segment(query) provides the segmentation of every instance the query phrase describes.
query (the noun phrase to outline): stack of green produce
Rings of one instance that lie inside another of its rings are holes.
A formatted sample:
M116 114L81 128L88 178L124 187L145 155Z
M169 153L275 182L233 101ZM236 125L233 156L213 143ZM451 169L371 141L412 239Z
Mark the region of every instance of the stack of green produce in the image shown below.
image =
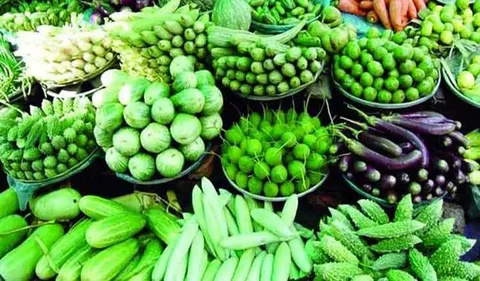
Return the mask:
M144 8L140 13L129 13L123 12L114 14L110 16L116 21L107 24L105 28L113 39L113 50L119 54L122 69L131 75L145 77L151 81L159 80L168 83L173 82L169 73L169 67L174 57L189 55L198 59L195 69L202 69L206 67L202 63L207 53L207 37L205 31L209 23L209 14L199 15L200 9L192 9L187 5L179 7L180 0L172 0L161 8L155 7Z
M427 45L434 45L449 46L458 44L460 39L470 40L476 43L480 43L480 0L476 0L472 8L469 4L469 1L458 0L453 3L442 6L438 5L433 2L428 3L429 8L422 11L421 16L423 19L418 34L421 36L419 41Z
M17 94L22 93L26 95L30 93L30 89L32 82L30 78L25 74L25 68L23 64L17 60L10 50L10 46L8 42L4 40L0 33L0 100L8 101L9 99Z
M477 129L465 135L465 138L469 141L469 146L463 155L464 160L472 164L477 169L468 174L469 182L474 185L480 185L480 147L480 130Z
M97 143L106 151L106 162L110 169L117 173L124 173L129 172L136 180L145 181L153 179L157 173L166 178L175 177L182 172L187 163L192 163L198 160L205 152L206 148L205 141L211 140L219 135L223 125L222 119L219 113L223 106L223 95L215 85L214 76L207 69L194 72L194 63L187 57L182 56L174 58L169 72L175 79L171 87L163 82L156 82L150 83L146 78L134 78L119 70L109 70L101 76L105 89L93 95L93 103L97 108L96 123L94 131Z
M81 13L82 9L78 0L56 1L22 1L17 5L12 5L9 11L0 16L0 28L10 32L27 31L35 31L39 25L43 25L62 26L71 22L72 18Z
M4 234L0 240L0 275L4 280L29 281L36 277L42 280L51 280L56 277L59 281L82 280L101 281L112 280L116 277L120 280L149 280L155 263L163 251L162 243L171 244L181 230L176 218L165 211L164 207L155 203L144 206L135 193L110 200L95 196L82 196L72 188L62 188L37 197L29 203L37 220L48 221L57 221L57 223L39 223L28 226L27 220L14 213L18 210L15 192L11 189L0 194L0 204L11 208L3 208L0 217L0 228ZM67 219L73 221L80 218L67 232L58 221ZM28 228L34 229L31 235L27 236ZM67 212L70 216L66 217Z
M298 205L298 200L297 196L291 196L285 204L281 213L277 215L273 210L271 203L267 202L262 206L252 199L238 195L233 198L228 191L220 189L219 193L208 179L202 178L202 189L197 186L193 189L192 198L194 214L186 214L185 223L175 243L169 244L154 267L152 277L152 281L171 280L212 280L216 281L237 280L254 280L277 281L298 280L310 275L313 268L311 259L302 238L311 238L314 234L294 222Z
M313 21L307 25L307 29L299 32L299 33L293 41L299 46L312 47L321 47L329 54L335 54L340 53L349 41L354 41L358 38L356 36L357 31L355 27L348 23L342 25L343 19L341 13L338 9L332 6L327 6L322 12L321 17L324 21Z
M359 201L360 208L350 205L340 205L338 209L331 209L331 217L320 222L319 241L313 242L318 254L314 258L316 279L328 281L353 280L386 280L390 281L407 280L474 280L480 276L480 266L473 263L460 261L460 257L472 248L477 240L470 240L461 235L452 234L455 220L452 218L441 220L443 200L436 201L422 209L414 211L410 196L406 196L399 204L393 218L389 217L381 207L372 201L364 200Z
M371 102L384 103L397 103L410 102L431 94L434 90L439 80L439 73L440 61L430 55L428 48L424 46L414 46L412 40L402 36L380 37L379 33L370 32L369 36L355 41L349 42L340 55L335 55L333 72L334 78L347 92L354 96Z
M78 98L74 99L54 99L53 102L44 99L40 108L35 106L30 106L30 114L24 113L19 114L16 109L11 109L1 116L0 129L0 137L2 141L0 148L1 153L0 159L6 172L14 178L22 180L42 180L55 177L59 175L64 174L88 157L88 156L97 146L94 139L93 132L95 117L95 110L88 98Z
M298 24L302 19L311 20L319 15L322 7L321 3L313 0L284 0L280 1L258 0L250 0L249 3L252 8L252 19L257 22L274 25L291 25Z
M323 68L323 61L326 57L326 53L321 47L301 47L293 45L285 45L305 26L303 22L283 34L272 36L261 36L249 32L235 30L219 27L212 27L208 29L208 38L210 46L210 53L213 58L213 65L216 77L226 87L245 96L251 95L260 96L271 96L282 95L303 85L314 82L316 76Z
M318 117L313 117L305 112L299 114L292 108L285 112L280 109L276 111L266 109L262 115L255 112L247 116L241 117L240 121L225 132L225 142L222 149L222 163L227 175L239 187L248 191L253 194L262 195L269 197L286 196L303 192L320 182L327 172L327 165L326 154L332 143L331 134L329 128L321 125Z
M452 58L455 59L460 60L459 68L455 69L455 73L453 73L454 69L451 68L448 60L442 61L449 76L447 79L456 82L456 87L468 98L477 103L480 103L480 91L479 93L480 85L480 55L474 53L473 55L463 57L462 55ZM453 60L450 62L454 62Z
M24 32L19 34L20 44L19 52L23 57L28 69L28 73L40 81L46 84L62 85L75 82L95 75L104 68L114 59L114 55L111 49L111 41L103 30L97 27L82 27L78 26L64 27L58 27L44 26L37 32Z

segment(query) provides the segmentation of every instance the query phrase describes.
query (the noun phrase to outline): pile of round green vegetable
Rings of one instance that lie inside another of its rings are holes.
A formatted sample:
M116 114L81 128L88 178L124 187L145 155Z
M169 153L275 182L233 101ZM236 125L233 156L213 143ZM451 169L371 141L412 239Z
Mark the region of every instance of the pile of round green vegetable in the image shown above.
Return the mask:
M173 59L171 71L172 77L176 77L171 87L163 82L150 83L147 79L130 77L125 73L118 70L112 70L105 72L102 76L102 83L106 88L93 96L93 104L97 107L96 124L94 132L97 143L106 151L106 162L110 169L117 173L124 173L128 172L136 179L140 181L147 181L153 179L157 173L166 178L173 178L182 172L186 162L195 162L205 153L206 147L204 140L210 140L219 135L223 125L222 119L219 113L223 106L223 96L219 89L215 87L215 81L213 75L205 69L193 73L193 63L189 58L183 56Z
M318 16L320 13L322 6L321 4L311 0L283 0L279 1L259 0L250 0L249 3L252 8L252 19L257 22L275 25L292 25L297 23L304 19L310 20Z
M95 110L88 98L78 98L74 99L66 99L43 100L41 107L30 106L30 114L24 113L20 114L16 109L5 110L0 116L0 138L3 142L0 146L0 159L7 173L14 178L22 180L41 180L58 176L65 173L86 158L97 146L94 139L93 132L95 117Z
M114 22L106 23L105 28L113 39L113 49L119 56L123 70L132 75L146 78L152 81L160 80L166 83L172 83L172 78L169 74L169 66L174 58L178 56L191 55L198 59L196 69L202 69L206 67L202 62L207 53L207 38L205 30L210 21L208 12L199 17L199 9L192 9L187 5L179 8L170 6L176 1L172 1L161 8L155 7L148 7L126 19L121 17L122 13L118 13L120 18Z
M305 112L299 114L292 108L287 111L265 109L262 115L256 112L241 117L239 122L235 124L225 132L222 150L222 163L227 175L237 186L254 194L270 197L285 196L306 191L311 187L320 182L327 172L327 166L326 153L332 143L329 128L322 126L318 117L312 117Z
M462 90L471 90L475 88L480 83L476 82L480 74L480 55L474 55L467 63L467 64L463 70L459 72L456 78L456 80L458 87Z
M233 92L238 92L246 96L250 95L261 96L271 96L282 95L305 84L313 82L317 73L323 69L322 61L326 58L326 53L322 48L316 47L290 47L284 52L277 54L271 54L268 49L258 47L255 43L243 42L237 46L238 55L223 56L213 60L213 67L215 68L217 80L221 80L223 86L230 88Z
M18 4L12 5L9 11L0 16L0 28L10 32L27 31L34 31L38 26L43 25L62 26L66 23L70 23L72 14L80 14L82 11L79 1L75 0L63 1L39 1L36 0L32 1L22 1Z
M458 0L454 3L451 3L444 6L437 5L433 1L428 3L429 9L421 12L425 15L418 33L421 36L418 43L429 45L428 41L432 40L438 44L450 46L458 39L467 39L480 44L480 1L476 0L472 8L470 6L470 2L467 0Z
M380 37L380 33L370 32L368 37L355 41L349 42L340 55L335 55L333 71L335 81L339 83L343 89L352 95L370 102L387 103L401 103L414 101L433 92L439 79L439 61L431 56L427 47L423 46L416 47L412 46L413 39L407 39L405 34L395 35L391 37Z

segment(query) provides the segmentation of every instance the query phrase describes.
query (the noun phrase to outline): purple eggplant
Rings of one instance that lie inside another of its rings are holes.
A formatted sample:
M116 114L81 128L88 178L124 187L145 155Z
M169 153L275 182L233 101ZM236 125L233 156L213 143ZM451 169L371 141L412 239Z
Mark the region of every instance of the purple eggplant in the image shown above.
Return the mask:
M448 164L447 161L446 161L442 159L439 159L435 161L434 166L435 170L442 174L449 173L447 172L451 169L450 168Z
M381 178L379 185L380 188L385 190L392 189L394 188L397 182L397 179L392 175L383 175Z
M410 142L418 149L421 155L421 159L420 163L422 167L427 167L429 163L429 153L427 148L421 139L417 135L412 132L394 124L372 116L369 116L363 112L350 105L349 104L349 108L351 108L358 112L362 118L364 118L368 124L393 136L401 137ZM414 166L412 163L409 167Z
M460 145L465 147L469 147L469 142L466 138L462 133L458 131L455 131L448 134L449 137Z
M376 197L379 197L381 193L379 189L377 188L373 188L371 192L372 195Z
M435 186L435 184L433 180L429 179L423 184L422 189L422 194L427 194L433 191L433 190Z
M362 173L366 171L367 169L367 165L364 161L360 161L358 160L353 162L353 168L352 168L354 173Z
M418 170L416 177L416 180L421 183L422 183L428 180L429 174L429 173L426 169L422 168L423 169Z
M435 190L435 195L438 197L442 196L445 192L446 191L441 188L439 187L438 186Z
M446 182L446 180L445 176L441 175L436 175L434 180L436 185L440 187L444 186Z
M458 188L457 186L454 186L451 190L452 195L456 193Z
M338 168L341 172L346 173L349 169L351 165L353 159L352 155L345 155L341 157L338 163Z
M422 190L422 186L417 182L411 182L409 185L409 191L412 195L416 195L420 194Z
M455 183L458 185L461 185L467 182L467 176L459 169L457 170L455 170L453 174Z
M421 196L417 195L419 196L415 196L412 198L412 202L415 204L418 204L422 202L422 200Z
M397 203L398 199L397 195L393 192L392 192L388 194L386 200L387 198L387 202L391 204L393 204Z
M460 157L453 156L451 160L452 161L451 163L451 167L454 169L461 169L462 167L462 159L458 158Z
M400 144L399 145L399 146L402 150L403 153L407 153L411 152L414 148L414 146L409 142L404 142Z
M460 145L457 149L457 153L460 155L463 155L465 153L466 149L465 147L461 146Z
M420 118L437 117L441 117L445 118L445 116L437 112L431 111L417 111L419 112L415 112L402 114L400 116L407 118Z
M426 195L425 194L424 200L429 201L433 199L433 195L430 193Z
M385 154L391 157L399 157L402 153L402 149L396 144L390 140L386 138L365 132L361 132L358 137L358 138L363 144L372 149Z
M461 129L463 125L462 124L460 121L456 121L455 123L456 125L456 129L459 130Z
M410 182L410 176L406 173L400 173L397 177L400 184L405 185L409 184Z
M449 181L446 185L445 189L450 192L453 188L455 185L452 181Z
M412 131L416 133L427 135L444 135L448 134L452 132L456 129L456 125L453 123L428 123L410 119L400 118L396 118L388 117L388 122L395 124L404 128Z
M376 169L373 167L369 166L366 171L364 175L367 180L371 183L375 183L379 181L380 181L381 177L381 173Z
M441 142L442 140L442 146L446 148L447 148L453 145L453 141L450 137L446 136L443 136Z
M361 188L366 192L371 193L373 188L372 189L372 185L370 184L362 184Z

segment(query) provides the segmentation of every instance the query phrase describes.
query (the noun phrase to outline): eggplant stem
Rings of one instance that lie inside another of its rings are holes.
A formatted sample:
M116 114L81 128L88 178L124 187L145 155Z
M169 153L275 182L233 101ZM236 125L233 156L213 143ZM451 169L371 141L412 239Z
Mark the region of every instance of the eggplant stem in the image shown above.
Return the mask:
M344 117L340 117L340 119L344 120L355 125L356 125L361 128L361 129L366 130L368 129L368 125L364 123L360 123L360 122L349 119Z
M348 108L355 111L356 112L363 118L365 119L368 124L373 125L375 122L375 117L370 116L356 107L350 104L347 104L347 108Z

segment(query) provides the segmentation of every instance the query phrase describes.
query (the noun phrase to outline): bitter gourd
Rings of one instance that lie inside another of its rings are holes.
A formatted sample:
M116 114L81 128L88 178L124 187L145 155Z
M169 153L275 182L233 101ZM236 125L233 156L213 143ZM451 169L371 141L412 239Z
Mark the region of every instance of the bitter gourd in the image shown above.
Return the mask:
M437 200L420 210L415 219L416 220L425 224L425 228L421 230L423 232L428 230L437 224L442 216L443 212L443 200Z
M332 235L332 227L328 224L323 221L320 221L319 226L320 231L318 235L320 237L324 235Z
M457 262L454 267L453 276L459 278L470 280L472 280L479 276L480 276L480 266L477 265L473 263L463 262Z
M449 240L456 240L460 242L462 247L461 254L462 255L466 253L472 249L476 242L476 240L474 239L469 239L462 235L452 234L451 234L449 238Z
M410 220L406 221L402 221L394 222L383 225L362 229L357 232L358 235L374 238L386 239L399 237L411 234L423 228L426 225L416 220Z
M396 252L397 252L411 248L417 244L421 243L422 241L420 238L414 235L407 235L405 236L399 237L380 241L380 242L371 246L371 250L381 253Z
M458 277L453 277L447 276L449 277L444 277L439 279L439 281L468 281L467 279L457 278Z
M353 277L351 280L352 281L374 281L374 280L371 276L366 274L361 274L363 275L358 275Z
M351 263L326 263L318 266L314 266L315 274L316 276L322 278L319 280L332 281L347 281L357 275L362 274L362 270L356 265Z
M385 254L381 256L373 263L372 268L372 269L377 271L395 268L401 268L405 266L407 262L407 255L404 251L399 253L391 253Z
M326 263L329 261L329 257L321 250L320 243L319 241L315 241L312 237L312 239L307 240L305 244L305 250L307 254L311 259L314 264L321 264Z
M423 235L422 234L421 238L423 241L423 245L429 247L435 246L439 246L448 240L452 231L454 226L455 220L454 218L449 218L451 219L446 219L441 222L429 230Z
M323 251L336 262L346 262L354 264L358 264L359 262L358 258L347 248L340 242L330 236L326 235L321 238L320 242L320 246Z
M386 276L388 280L389 281L416 281L416 279L408 273L402 270L394 269L392 269L387 272Z
M360 206L363 212L374 221L379 224L385 224L389 222L390 220L388 216L380 205L370 200L366 199L363 199L358 201L358 203Z
M429 261L427 257L424 256L421 252L414 248L409 251L409 261L410 267L415 274L423 281L437 281L437 275L435 270Z
M369 257L373 256L372 252L369 249L356 233L343 224L341 221L335 220L331 224L331 235L345 246L353 253L359 258L365 257Z
M344 208L350 218L359 229L374 227L378 225L375 221L372 220L367 217L357 209L355 207L347 205Z
M455 265L462 254L463 250L462 243L457 240L451 240L442 244L433 254L430 258L430 262L436 271L439 276L454 276L454 271Z
M331 217L329 221L332 220L339 220L343 222L348 228L353 230L354 228L351 222L346 216L346 215L339 211L335 209L331 208L329 208L330 214L331 212Z

